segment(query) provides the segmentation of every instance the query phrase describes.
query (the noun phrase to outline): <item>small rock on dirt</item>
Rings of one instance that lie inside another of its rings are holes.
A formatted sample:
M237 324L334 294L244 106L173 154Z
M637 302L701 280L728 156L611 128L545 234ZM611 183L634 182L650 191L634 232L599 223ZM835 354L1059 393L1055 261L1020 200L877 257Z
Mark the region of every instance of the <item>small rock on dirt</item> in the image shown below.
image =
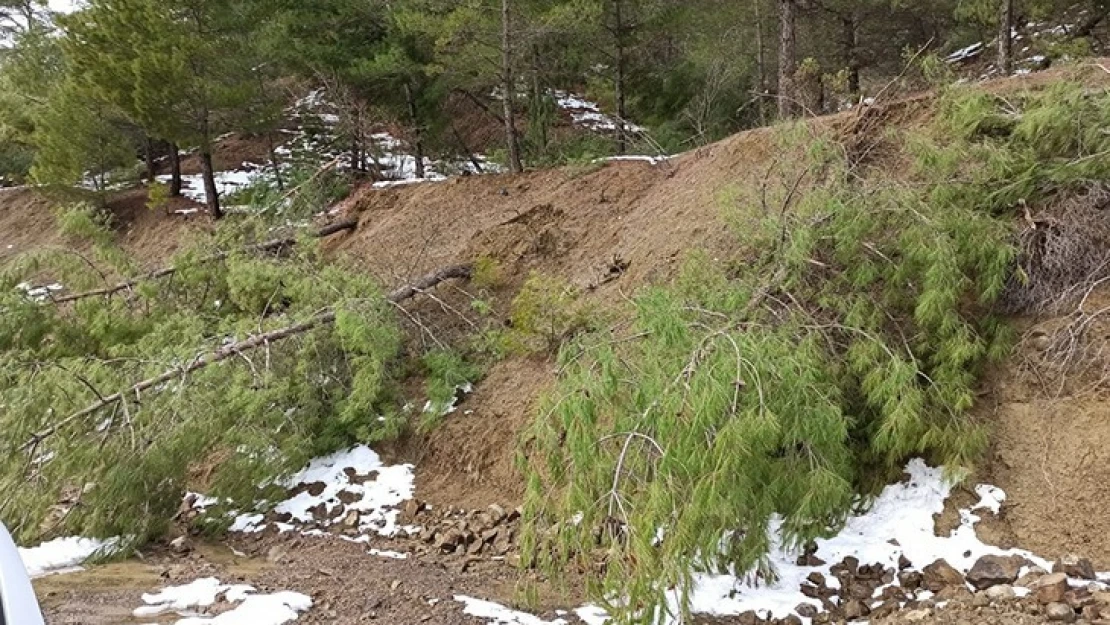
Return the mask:
M1042 604L1060 603L1064 600L1064 596L1068 589L1067 576L1063 573L1053 573L1044 576L1036 580L1029 586L1038 602Z
M1093 565L1089 559L1080 557L1073 554L1069 554L1064 556L1054 564L1053 569L1054 573L1060 572L1065 574L1069 577L1091 580L1096 579L1096 574Z
M923 568L923 585L926 589L935 593L940 591L947 587L963 586L965 582L962 574L943 559L939 559Z
M969 571L966 577L968 583L980 590L1001 584L1009 584L1016 580L1021 567L1024 563L1024 558L1010 556L986 555L978 559Z
M998 603L1010 601L1016 598L1016 593L1011 585L1001 584L987 589L986 594L991 601Z
M1076 618L1075 612L1071 607L1063 603L1056 602L1046 605L1045 616L1051 621L1070 623L1074 622Z

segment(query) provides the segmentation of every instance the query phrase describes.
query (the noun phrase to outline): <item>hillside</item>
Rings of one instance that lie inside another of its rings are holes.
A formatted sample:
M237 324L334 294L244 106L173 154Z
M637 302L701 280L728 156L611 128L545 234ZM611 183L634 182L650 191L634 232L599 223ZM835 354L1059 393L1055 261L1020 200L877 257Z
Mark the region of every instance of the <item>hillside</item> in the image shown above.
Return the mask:
M500 278L490 286L444 285L406 306L404 326L409 335L455 343L474 333L473 299L488 301L497 323L510 318L514 301L532 274L562 278L592 307L615 311L640 289L677 278L693 250L703 251L709 265L737 275L756 258L751 247L761 208L743 189L762 189L764 201L785 212L792 198L816 194L828 181L796 172L797 154L784 150L774 127L748 131L668 159L615 160L509 174L459 176L440 182L388 187L362 186L316 219L317 223L357 219L355 230L328 236L321 246L329 264L350 268L390 288L443 267L485 258L497 266ZM167 542L142 551L143 557L37 581L51 623L103 623L127 621L142 592L211 575L269 590L293 589L311 595L314 606L296 622L519 623L560 622L491 614L480 604L449 598L464 595L514 604L555 619L554 610L583 604L579 575L571 574L564 593L543 571L517 572L520 530L512 510L525 501L525 479L515 461L519 444L564 365L543 351L498 359L435 429L374 446L383 458L340 477L338 470L328 474L346 484L411 463L416 499L402 498L388 524L414 523L443 531L400 537L346 531L348 541L267 530L209 542L187 531L195 501L183 506ZM985 460L951 497L934 530L939 537L959 527L1000 549L1024 549L1050 561L1072 553L1089 559L1097 571L1110 570L1110 527L1099 507L1110 492L1110 425L1103 352L1110 335L1110 286L1101 278L1078 300L1059 310L1009 316L1021 336L1008 359L991 367L979 384L973 415L989 429L990 447ZM907 150L896 138L929 125L939 115L936 97L925 95L809 120L803 132L832 137L860 158L861 170L910 181ZM145 209L145 192L139 189L109 196L116 242L144 270L160 268L189 243L217 230L206 216ZM60 200L32 188L0 190L0 263L32 250L63 247L89 254L91 244L61 235L52 209ZM1089 92L1106 94L1110 74L1088 64L988 82L988 92L1006 97L1044 91L1065 80L1079 81ZM1013 218L1014 230L1067 217L1058 197ZM982 503L976 484L993 484L1006 494L978 526L957 513ZM900 607L890 622L924 618L955 623L927 597ZM446 554L438 543L455 523L461 531L484 536L477 549ZM936 496L913 490L940 477L921 467L899 496L909 501ZM953 617L985 618L967 598L951 593ZM996 622L1017 622L1024 608L994 604ZM738 609L702 617L706 623L748 622ZM722 605L747 592L739 584L721 596ZM295 491L321 496L307 476ZM862 569L851 571L851 583L870 581ZM254 524L296 522L267 516ZM406 560L387 557L397 551L411 555ZM381 552L367 556L365 542Z

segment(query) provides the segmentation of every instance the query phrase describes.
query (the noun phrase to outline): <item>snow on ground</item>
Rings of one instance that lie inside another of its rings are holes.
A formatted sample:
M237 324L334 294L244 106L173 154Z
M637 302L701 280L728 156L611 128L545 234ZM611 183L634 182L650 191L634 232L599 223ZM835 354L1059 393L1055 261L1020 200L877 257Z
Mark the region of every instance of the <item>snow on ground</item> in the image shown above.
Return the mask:
M149 618L172 612L184 617L176 621L176 625L280 625L297 620L299 614L311 608L313 603L310 597L300 593L285 591L268 594L257 594L254 587L247 585L224 585L216 578L210 577L197 580L185 585L167 587L155 594L145 594L141 597L145 605L134 610L135 618ZM232 609L211 617L200 615L199 609L209 608L217 603L221 598L229 604L239 604Z
M619 118L603 113L597 103L587 100L580 96L560 90L554 90L550 93L555 99L558 107L569 112L575 124L593 131L614 132L618 130ZM625 120L624 128L626 132L637 134L645 132L645 128Z
M284 484L297 493L274 506L273 518L283 519L272 524L281 531L310 530L347 522L348 515L358 514L357 527L360 533L374 533L385 536L416 532L419 528L398 525L399 505L414 496L413 465L385 465L376 452L363 444L353 448L313 460L305 469L285 480ZM230 531L253 533L264 531L270 524L262 513L244 513L236 516ZM216 503L212 498L196 497L193 506L202 510Z
M32 548L19 548L19 553L29 576L33 578L82 570L80 564L95 554L112 548L118 541L114 540L103 541L94 539L78 537L66 537L52 540Z
M257 181L273 174L272 168L266 166L249 163L244 163L239 170L218 172L214 175L218 196L222 198L244 189ZM182 195L201 204L205 203L207 196L204 186L202 174L182 175ZM171 175L160 175L155 178L159 183L168 184L171 180ZM179 213L187 214L184 210Z
M16 285L16 289L23 291L27 297L37 302L43 302L52 299L52 294L64 290L64 286L57 283L53 283L37 287L25 282L22 282Z
M516 611L498 604L463 595L455 595L454 600L464 604L464 614L487 620L488 625L566 625L567 621L561 618L553 621L548 621L524 612Z
M751 609L763 617L782 618L794 613L795 607L805 602L820 607L819 602L802 594L799 587L811 572L822 572L831 583L837 579L829 569L849 556L857 557L861 564L878 564L898 570L900 556L905 556L917 571L941 558L965 574L980 556L992 554L1021 556L1050 571L1052 563L1025 550L1000 548L985 544L976 536L975 526L981 518L974 512L983 508L996 515L1006 494L995 486L980 484L975 489L981 500L969 509L960 510L960 525L946 536L936 536L933 515L942 512L952 486L943 479L943 469L928 466L918 458L907 465L908 481L887 486L866 513L851 517L836 536L816 541L815 556L827 564L819 566L797 565L797 553L782 548L776 539L770 558L779 576L775 583L755 586L733 575L697 574L690 599L692 612L717 616L738 615ZM467 613L490 619L489 623L545 624L543 620L505 620L501 615L518 615L507 608L493 609L497 605L462 597L455 598L467 605ZM604 611L596 606L585 606L574 612L589 625L599 625L607 620ZM669 600L671 614L677 614L678 596L673 593ZM777 527L772 527L772 535L777 537ZM470 609L485 611L481 615Z

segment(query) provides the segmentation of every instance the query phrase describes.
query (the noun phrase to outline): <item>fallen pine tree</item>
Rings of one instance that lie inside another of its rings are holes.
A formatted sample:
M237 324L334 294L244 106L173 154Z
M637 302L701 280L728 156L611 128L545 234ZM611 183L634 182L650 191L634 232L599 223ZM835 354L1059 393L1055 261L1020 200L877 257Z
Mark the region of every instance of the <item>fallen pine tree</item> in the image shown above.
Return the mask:
M0 519L28 543L59 532L95 536L132 536L140 543L165 531L199 465L204 466L205 490L218 497L254 501L259 483L269 483L315 456L357 442L372 442L394 437L421 423L422 414L405 412L401 380L422 375L428 387L453 389L465 359L459 355L425 360L432 352L417 345L406 348L397 305L450 280L470 277L468 264L446 266L385 292L360 268L327 262L312 250L295 248L287 255L257 255L238 249L219 262L185 262L175 269L175 280L158 280L135 290L133 298L87 297L74 307L42 306L13 289L0 289L0 453L0 491L13 494L0 503ZM250 248L278 249L291 241L285 238Z
M59 304L71 302L91 297L111 295L118 292L130 290L145 281L155 280L175 274L179 268L175 266L168 266L151 271L143 275L114 285L51 299L54 303ZM247 246L242 250L259 253L266 253L278 251L296 245L297 239L293 237L285 237ZM358 224L357 219L349 219L322 227L310 235L314 238L323 238L342 231L356 229ZM225 251L216 253L199 260L199 262L213 262L227 258L230 253Z

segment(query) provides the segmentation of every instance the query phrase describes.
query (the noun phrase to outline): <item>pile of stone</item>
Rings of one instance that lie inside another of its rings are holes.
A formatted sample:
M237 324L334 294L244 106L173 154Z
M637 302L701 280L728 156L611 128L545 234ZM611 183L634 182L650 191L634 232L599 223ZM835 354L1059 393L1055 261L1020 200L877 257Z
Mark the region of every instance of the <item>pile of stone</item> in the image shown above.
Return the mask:
M1049 572L1020 556L986 555L977 560L966 576L941 558L917 570L913 563L902 557L896 569L878 564L860 564L857 558L849 557L830 567L828 575L818 572L810 573L800 591L812 601L799 604L792 615L782 618L762 618L755 612L742 613L735 621L743 625L801 625L803 618L815 624L849 622L863 620L896 623L929 621L940 608L959 607L978 612L992 608L1035 616L1037 622L1049 621L1065 623L1110 623L1110 587L1098 580L1090 560L1073 556L1063 557ZM799 565L819 566L825 563L804 555Z
M413 499L406 502L402 518L424 527L418 536L419 542L415 549L418 554L434 553L469 557L480 556L503 558L515 551L521 513L521 509L507 510L498 505L492 505L483 510L447 510L435 515L421 501Z

